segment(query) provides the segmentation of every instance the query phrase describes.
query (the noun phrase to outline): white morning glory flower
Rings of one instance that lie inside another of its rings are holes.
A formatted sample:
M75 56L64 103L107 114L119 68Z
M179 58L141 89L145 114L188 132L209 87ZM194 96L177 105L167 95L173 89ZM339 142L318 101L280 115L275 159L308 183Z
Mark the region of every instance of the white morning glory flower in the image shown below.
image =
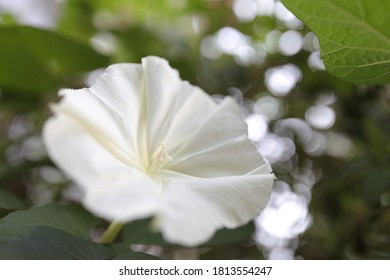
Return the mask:
M153 216L153 228L161 232L167 241L188 246L194 246L205 242L220 228L234 228L248 222L264 208L268 201L274 179L270 166L265 162L247 135L247 129L239 107L233 99L228 97L218 104L202 90L180 79L177 71L171 68L165 59L154 57L145 57L140 64L116 64L109 67L92 87L75 90L65 89L60 91L61 101L52 107L54 114L44 125L43 136L50 157L84 191L82 202L87 209L96 215L111 221L127 222Z

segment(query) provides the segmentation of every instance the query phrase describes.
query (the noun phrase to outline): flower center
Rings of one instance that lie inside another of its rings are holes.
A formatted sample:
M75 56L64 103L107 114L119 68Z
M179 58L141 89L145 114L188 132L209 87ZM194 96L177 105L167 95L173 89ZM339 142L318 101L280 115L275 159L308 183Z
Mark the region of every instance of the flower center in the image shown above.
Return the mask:
M165 166L165 164L172 160L172 156L171 158L167 152L166 152L164 144L160 144L152 156L151 161L148 168L147 169L147 173L153 175L155 174Z

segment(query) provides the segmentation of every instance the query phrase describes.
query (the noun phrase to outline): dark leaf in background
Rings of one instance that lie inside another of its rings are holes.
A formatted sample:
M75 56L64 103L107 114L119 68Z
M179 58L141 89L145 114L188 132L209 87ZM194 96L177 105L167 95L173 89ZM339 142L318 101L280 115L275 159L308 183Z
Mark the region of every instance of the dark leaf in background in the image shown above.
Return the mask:
M171 246L166 242L165 242L160 234L152 231L150 227L151 219L145 219L141 220L138 220L125 225L122 230L122 236L125 243L132 244L145 244L150 245Z
M91 47L82 43L66 38L59 34L54 32L25 26L13 26L9 27L0 27L0 87L8 89L24 91L43 91L48 90L59 84L66 75L74 74L106 66L109 62L108 58L95 52Z
M25 208L25 206L21 200L19 198L12 194L8 192L1 190L0 191L0 209L15 210L21 209Z
M32 228L38 226L49 226L69 233L75 236L85 239L90 239L90 232L93 226L97 224L98 219L78 207L70 205L53 204L49 204L42 206L36 206L26 210L12 212L0 221L0 243L24 237L26 237Z
M15 240L5 244L0 245L0 259L30 259L53 260L96 260L111 259L113 256L113 252L108 247L82 239L76 237L68 233L51 227L38 226L36 227L32 227L27 236L21 239Z
M166 242L163 238L160 233L153 232L150 227L150 219L146 219L135 221L124 226L122 235L125 242L132 244L137 244L156 245L169 247L173 245ZM198 247L207 246L216 246L224 244L224 245L228 244L241 243L249 240L253 231L253 224L249 223L250 224L234 229L222 229L216 232L212 239Z
M124 244L118 243L120 244L114 244L110 245L110 247L115 253L115 257L112 259L121 260L156 260L161 259L157 257L146 253L139 252L135 252L131 250L129 244Z

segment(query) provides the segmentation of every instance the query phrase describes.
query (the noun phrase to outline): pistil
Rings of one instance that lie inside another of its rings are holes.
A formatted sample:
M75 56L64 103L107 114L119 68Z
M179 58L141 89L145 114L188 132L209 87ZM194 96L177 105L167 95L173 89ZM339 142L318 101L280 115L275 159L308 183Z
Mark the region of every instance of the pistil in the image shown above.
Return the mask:
M147 172L152 175L154 175L158 173L158 171L162 169L168 162L172 160L172 157L170 156L169 155L165 149L165 145L161 144L159 146L153 154L148 169L147 167Z

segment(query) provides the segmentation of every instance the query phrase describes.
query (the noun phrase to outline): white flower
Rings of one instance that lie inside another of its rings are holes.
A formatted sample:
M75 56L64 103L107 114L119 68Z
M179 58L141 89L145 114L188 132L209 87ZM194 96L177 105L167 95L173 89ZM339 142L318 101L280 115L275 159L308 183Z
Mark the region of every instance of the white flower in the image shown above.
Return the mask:
M226 98L219 105L199 88L179 79L178 73L163 59L155 57L145 57L140 64L117 64L110 66L92 87L75 90L65 89L60 91L62 100L51 108L55 114L45 124L43 134L46 146L53 161L79 185L84 194L82 201L85 207L98 216L113 221L127 222L153 216L153 228L161 232L166 241L193 247L206 241L220 228L234 228L248 222L264 208L269 198L274 178L270 167L263 159L247 136L247 127L242 118L240 108L232 98Z

